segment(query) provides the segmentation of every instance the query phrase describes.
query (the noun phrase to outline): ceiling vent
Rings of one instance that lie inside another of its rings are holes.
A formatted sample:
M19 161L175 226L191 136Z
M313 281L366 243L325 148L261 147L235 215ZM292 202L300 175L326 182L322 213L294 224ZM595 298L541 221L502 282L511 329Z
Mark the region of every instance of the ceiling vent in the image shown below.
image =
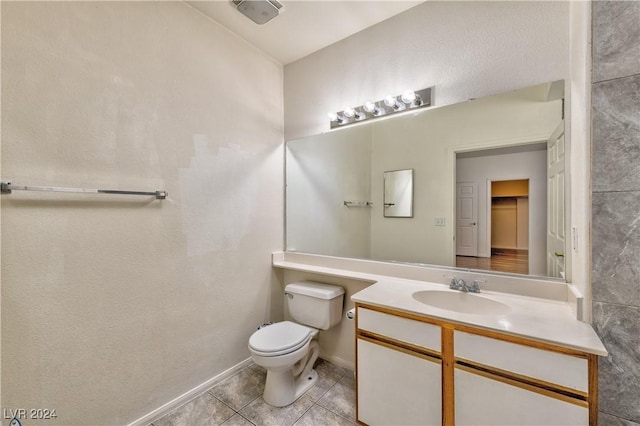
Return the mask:
M236 6L238 10L257 24L261 25L269 21L279 15L284 10L284 6L276 0L232 0L232 3Z

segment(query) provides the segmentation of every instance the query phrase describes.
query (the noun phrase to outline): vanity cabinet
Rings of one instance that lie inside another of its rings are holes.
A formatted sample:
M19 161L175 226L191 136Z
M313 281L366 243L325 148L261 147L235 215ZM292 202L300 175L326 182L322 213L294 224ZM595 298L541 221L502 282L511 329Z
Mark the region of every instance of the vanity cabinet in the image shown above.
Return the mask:
M356 329L357 421L362 424L461 425L597 425L597 356L551 344L400 311L356 303Z

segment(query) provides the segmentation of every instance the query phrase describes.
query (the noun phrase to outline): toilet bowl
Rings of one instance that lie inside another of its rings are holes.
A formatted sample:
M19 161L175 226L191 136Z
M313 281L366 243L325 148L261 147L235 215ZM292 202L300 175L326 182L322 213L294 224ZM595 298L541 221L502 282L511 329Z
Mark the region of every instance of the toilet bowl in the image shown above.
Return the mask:
M312 368L318 356L319 344L312 338L317 335L318 330L287 321L283 321L261 329L254 333L250 338L249 345L253 361L268 370L263 397L268 404L278 407L289 405L296 400L317 381L317 373Z
M342 287L312 282L290 283L285 289L285 299L292 319L302 322L284 321L261 328L252 334L249 340L249 348L253 361L267 370L267 374L263 396L265 402L273 406L281 407L291 404L315 384L317 380L317 372L312 368L319 355L319 345L316 338L320 329L327 329L340 322L342 315L342 307L344 291Z

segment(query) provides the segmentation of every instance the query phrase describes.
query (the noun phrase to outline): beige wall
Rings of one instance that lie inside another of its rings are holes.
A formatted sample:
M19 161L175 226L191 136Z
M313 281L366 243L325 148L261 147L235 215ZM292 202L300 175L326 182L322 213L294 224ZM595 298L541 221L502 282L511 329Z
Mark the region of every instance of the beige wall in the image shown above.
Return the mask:
M2 408L56 408L58 419L46 424L126 424L249 357L246 340L260 322L282 317L281 285L270 266L269 252L283 248L282 67L182 2L2 2L2 177L23 184L169 191L169 199L161 201L132 197L25 193L2 195Z

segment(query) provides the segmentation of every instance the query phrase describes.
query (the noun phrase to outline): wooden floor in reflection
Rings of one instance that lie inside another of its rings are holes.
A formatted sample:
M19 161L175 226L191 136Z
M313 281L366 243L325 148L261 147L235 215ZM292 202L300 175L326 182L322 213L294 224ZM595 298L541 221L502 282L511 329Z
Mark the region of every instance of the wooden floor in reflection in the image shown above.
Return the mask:
M492 249L492 256L489 258L480 257L460 256L456 256L456 267L484 270L522 274L528 274L529 267L528 262L528 251L524 250Z

